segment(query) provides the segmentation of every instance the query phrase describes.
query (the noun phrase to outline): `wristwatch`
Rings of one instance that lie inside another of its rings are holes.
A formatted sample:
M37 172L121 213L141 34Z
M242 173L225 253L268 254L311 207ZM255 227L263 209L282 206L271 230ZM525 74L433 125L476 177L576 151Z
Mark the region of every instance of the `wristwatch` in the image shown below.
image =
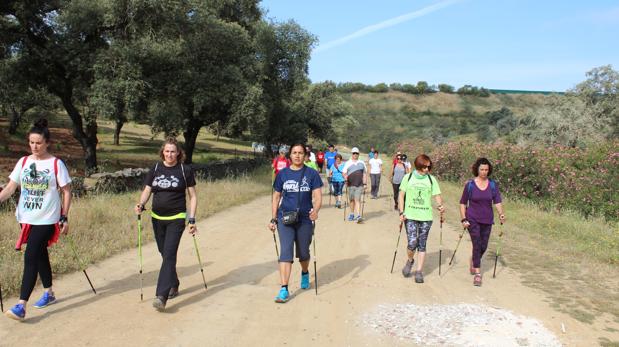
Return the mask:
M275 224L276 226L278 224L278 220L276 218L272 218L270 221L271 224Z
M68 219L66 215L61 215L59 219L59 223L62 224L68 223Z
M188 218L188 224L193 225L195 225L196 221L196 219L194 218Z

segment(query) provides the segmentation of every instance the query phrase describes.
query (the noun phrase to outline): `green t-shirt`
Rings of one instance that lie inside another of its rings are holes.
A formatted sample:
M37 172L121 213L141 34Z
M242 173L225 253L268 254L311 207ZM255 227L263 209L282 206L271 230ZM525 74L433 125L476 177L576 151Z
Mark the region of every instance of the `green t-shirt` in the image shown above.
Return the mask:
M417 175L413 172L404 176L400 185L400 191L405 191L405 205L404 214L408 220L409 219L419 221L433 221L431 197L437 195L441 194L440 188L438 182L434 176L430 175Z
M318 167L316 163L312 161L307 161L309 162L304 162L304 165L308 167L312 168L317 171L318 171Z

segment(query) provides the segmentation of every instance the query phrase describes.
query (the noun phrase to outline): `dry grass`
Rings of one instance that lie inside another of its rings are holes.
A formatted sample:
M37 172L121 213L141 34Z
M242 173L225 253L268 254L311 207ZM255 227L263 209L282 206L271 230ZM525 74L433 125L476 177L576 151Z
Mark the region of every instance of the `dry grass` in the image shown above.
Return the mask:
M505 255L501 259L502 264L514 269L520 274L524 284L544 291L549 299L552 306L585 323L600 323L604 328L608 321L619 321L619 268L610 260L619 258L619 229L617 224L608 224L601 220L586 220L576 214L564 213L560 215L541 211L534 204L504 201L508 221L505 226L502 251ZM441 182L441 188L445 201L448 201L448 221L460 221L457 203L462 192L462 187L448 182ZM494 234L485 259L496 252L496 234ZM491 271L492 262L486 260L483 264L487 271Z
M71 232L84 263L92 263L102 260L124 250L137 246L137 234L136 217L132 210L140 192L133 192L119 195L100 195L74 201L70 212ZM259 196L270 192L270 170L262 169L251 175L238 178L204 182L198 182L197 188L199 200L197 218L201 219L232 206L248 202ZM13 249L18 233L18 228L13 213L1 213L0 218L0 281L4 295L11 295L17 293L21 280L24 256ZM53 273L60 274L80 270L67 244L61 240L59 243L50 248ZM153 240L150 218L148 215L142 222L146 242Z

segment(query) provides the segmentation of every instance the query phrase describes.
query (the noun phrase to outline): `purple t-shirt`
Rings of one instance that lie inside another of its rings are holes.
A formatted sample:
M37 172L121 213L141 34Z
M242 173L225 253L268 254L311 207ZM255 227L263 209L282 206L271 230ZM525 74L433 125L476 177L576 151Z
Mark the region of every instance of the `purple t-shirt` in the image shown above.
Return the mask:
M494 217L492 205L493 204L501 203L502 201L498 185L495 181L494 198L493 195L493 191L489 181L486 190L480 190L473 180L471 196L468 207L466 210L466 218L481 224L494 224L493 216ZM467 190L468 188L468 181L464 187L460 203L466 205L469 194Z

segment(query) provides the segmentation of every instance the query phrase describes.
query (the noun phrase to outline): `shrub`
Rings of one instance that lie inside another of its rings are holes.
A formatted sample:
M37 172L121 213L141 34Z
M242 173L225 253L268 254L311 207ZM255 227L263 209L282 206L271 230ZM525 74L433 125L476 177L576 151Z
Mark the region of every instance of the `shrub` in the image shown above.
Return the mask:
M432 151L431 156L434 163L433 172L443 179L462 183L471 177L470 167L477 157L484 156L491 160L494 168L493 177L499 184L502 192L513 198L531 200L543 207L561 210L566 209L578 211L584 216L601 216L608 220L619 220L619 177L617 169L619 165L619 139L612 142L593 145L585 149L568 147L557 145L541 149L504 144L494 144L490 145L472 142L453 142L437 147Z

